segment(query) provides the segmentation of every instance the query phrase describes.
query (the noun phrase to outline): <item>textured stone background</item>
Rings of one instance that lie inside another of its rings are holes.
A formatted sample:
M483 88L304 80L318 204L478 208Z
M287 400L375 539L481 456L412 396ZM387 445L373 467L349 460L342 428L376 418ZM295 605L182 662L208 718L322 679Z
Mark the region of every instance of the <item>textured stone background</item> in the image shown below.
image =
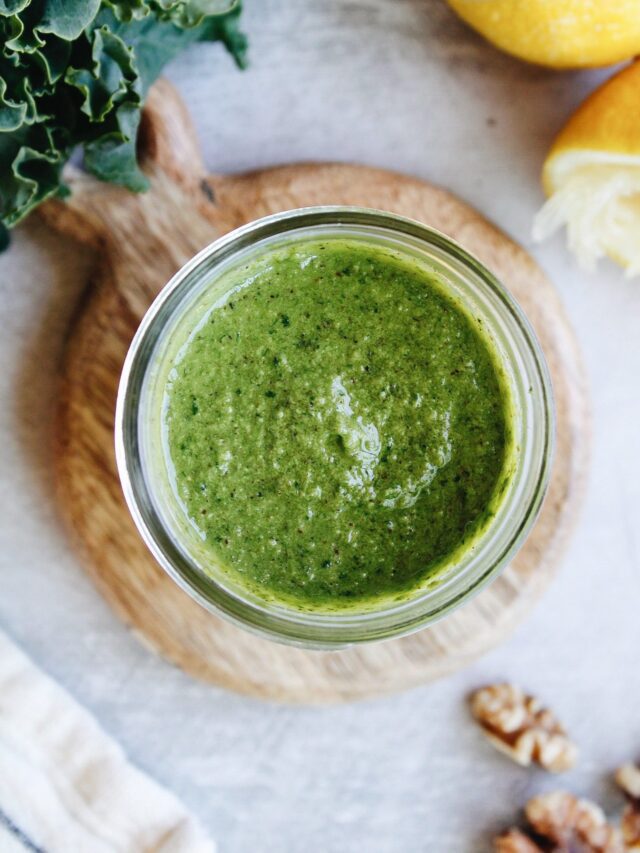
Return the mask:
M9 253L1 257L0 486L0 624L48 671L89 707L141 767L175 790L198 813L218 840L221 853L323 851L345 853L406 851L485 852L492 832L510 821L528 794L558 786L558 780L514 767L487 746L468 721L463 698L468 688L495 678L513 678L552 702L582 747L582 761L565 783L614 807L618 801L607 774L619 761L640 753L640 614L640 435L640 283L626 281L615 267L605 264L592 277L578 271L559 240L531 250L557 284L576 327L588 367L595 411L595 443L590 486L580 526L559 576L537 609L509 642L462 674L398 697L322 710L263 705L192 681L147 652L116 620L80 569L57 520L51 492L49 441L57 364L67 324L91 260L33 223L20 229ZM219 47L200 46L169 69L192 109L211 170L229 171L304 159L339 159L392 167L432 179L459 193L528 247L531 218L542 199L537 178L544 152L567 113L603 74L558 74L523 65L497 53L459 23L440 0L246 0L245 24L252 41L252 68L240 75Z

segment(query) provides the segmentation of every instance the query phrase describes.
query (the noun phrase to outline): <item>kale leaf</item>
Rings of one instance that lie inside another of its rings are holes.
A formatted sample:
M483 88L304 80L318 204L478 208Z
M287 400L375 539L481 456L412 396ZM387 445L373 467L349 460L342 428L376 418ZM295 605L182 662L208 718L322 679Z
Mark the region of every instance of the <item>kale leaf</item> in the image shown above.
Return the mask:
M62 168L76 148L83 148L85 168L99 178L138 191L146 189L147 181L137 165L136 138L144 97L165 64L188 45L198 41L222 41L241 68L245 65L246 39L238 27L240 0L0 0L0 247L6 243L6 231L48 197L67 192L62 180Z

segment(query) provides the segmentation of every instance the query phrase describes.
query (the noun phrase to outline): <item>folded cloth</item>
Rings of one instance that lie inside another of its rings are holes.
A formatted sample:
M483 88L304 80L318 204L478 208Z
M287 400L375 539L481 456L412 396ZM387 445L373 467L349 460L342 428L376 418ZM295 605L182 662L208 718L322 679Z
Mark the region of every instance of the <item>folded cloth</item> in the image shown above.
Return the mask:
M197 822L175 797L130 764L119 746L104 733L95 720L52 680L37 669L23 653L0 630L0 852L5 853L115 853L214 853L215 846Z

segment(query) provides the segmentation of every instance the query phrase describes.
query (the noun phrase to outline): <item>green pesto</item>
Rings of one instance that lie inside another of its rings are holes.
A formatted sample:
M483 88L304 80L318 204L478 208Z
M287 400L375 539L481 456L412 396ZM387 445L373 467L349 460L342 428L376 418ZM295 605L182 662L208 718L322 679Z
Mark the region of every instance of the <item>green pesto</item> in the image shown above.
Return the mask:
M262 596L303 608L332 608L386 598L400 598L431 580L452 558L471 546L494 510L508 480L511 408L498 357L483 330L425 270L386 251L346 240L304 243L275 253L238 273L227 293L196 326L173 365L165 396L165 432L180 502L202 535L204 547L233 579Z

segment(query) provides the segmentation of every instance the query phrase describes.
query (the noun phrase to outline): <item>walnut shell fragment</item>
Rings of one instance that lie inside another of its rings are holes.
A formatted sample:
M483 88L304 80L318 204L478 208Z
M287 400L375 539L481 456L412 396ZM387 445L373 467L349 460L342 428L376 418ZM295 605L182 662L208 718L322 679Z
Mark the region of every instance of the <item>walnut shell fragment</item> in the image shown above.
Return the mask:
M567 792L555 792L534 797L525 806L525 814L530 827L529 834L518 829L512 829L495 839L494 846L496 853L627 853L627 849L619 830L608 823L602 810L590 801L579 799Z
M510 684L498 684L481 688L471 695L471 711L487 737L496 747L522 766L529 766L533 761L551 772L562 772L572 767L577 760L578 750L574 743L569 739L565 730L550 710L543 707L535 697L524 693L520 688Z
M616 782L625 794L627 802L621 818L621 824L622 834L628 851L640 851L640 767L634 764L626 764L618 769L615 776Z

